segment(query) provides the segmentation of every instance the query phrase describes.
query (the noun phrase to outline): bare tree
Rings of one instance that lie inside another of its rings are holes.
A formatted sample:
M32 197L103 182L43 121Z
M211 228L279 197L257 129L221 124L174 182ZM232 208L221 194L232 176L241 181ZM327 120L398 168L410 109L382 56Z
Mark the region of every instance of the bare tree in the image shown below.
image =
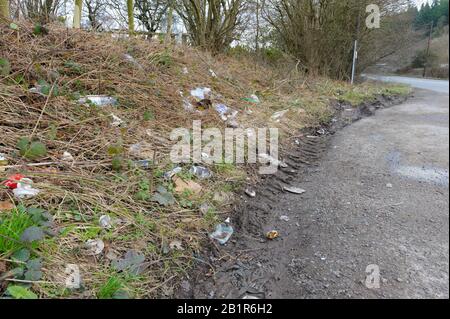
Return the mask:
M232 42L238 38L238 28L242 22L242 16L246 3L242 0L178 0L176 10L183 21L188 31L194 45L196 45L214 53L222 51L229 47Z
M39 21L44 23L48 22L56 17L58 10L60 10L65 1L63 0L15 0L14 3L14 7L17 15L21 15L26 18L33 20Z
M42 23L46 23L56 18L58 13L66 2L66 0L16 0L10 2L13 9L13 15L17 18L20 16L36 21L38 21Z
M308 73L328 75L337 78L347 78L350 73L354 43L356 39L360 44L360 57L367 56L367 52L373 51L375 43L373 42L374 34L378 34L393 27L387 23L382 23L380 30L367 28L364 24L367 4L377 4L383 13L384 21L390 16L398 15L404 5L410 1L406 0L342 0L338 1L332 0L268 0L268 5L265 10L264 16L276 32L276 42L282 49L295 56ZM403 32L392 34L400 42L409 25L397 25Z
M108 1L106 0L84 0L85 8L87 12L87 16L91 27L94 30L98 30L102 28L103 20L105 19L104 15L106 14Z
M151 33L155 33L161 26L161 24L169 7L169 0L136 0L135 3L136 14L136 18L143 26L147 32Z

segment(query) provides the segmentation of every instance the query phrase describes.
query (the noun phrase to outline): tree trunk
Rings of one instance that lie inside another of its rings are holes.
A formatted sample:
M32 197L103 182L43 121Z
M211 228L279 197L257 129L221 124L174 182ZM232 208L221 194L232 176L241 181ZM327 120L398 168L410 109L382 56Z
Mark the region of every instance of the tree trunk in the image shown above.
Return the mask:
M77 29L80 29L81 27L81 14L82 10L83 0L75 0L74 16L73 23L73 27Z
M0 0L0 19L10 19L9 1L7 0Z
M129 33L130 35L134 34L135 29L134 20L134 1L132 0L127 0L127 5L128 21Z
M170 2L169 9L168 7L167 25L167 29L165 38L165 42L167 43L171 43L172 41L173 22L173 2Z

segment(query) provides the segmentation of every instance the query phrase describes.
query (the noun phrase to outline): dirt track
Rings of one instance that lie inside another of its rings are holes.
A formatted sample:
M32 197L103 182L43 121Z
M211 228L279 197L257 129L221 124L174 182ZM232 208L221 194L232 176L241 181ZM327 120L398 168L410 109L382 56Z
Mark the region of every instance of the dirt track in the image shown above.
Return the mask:
M315 139L302 138L299 149L302 154L292 154L287 162L299 172L292 176L289 171L282 172L262 185L255 199L246 199L237 210L238 232L227 248L210 253L208 262L217 266L214 276L207 280L201 270L182 295L197 298L240 298L247 296L262 298L449 298L449 292L449 99L448 94L417 91L414 98L400 105L377 111L376 115L365 118L337 132L334 137ZM380 288L370 289L366 286L366 267L375 264L380 270ZM303 195L295 195L279 191L284 183L300 187L308 191ZM274 241L264 239L264 233L274 228L280 232L280 238ZM225 253L233 257L222 263L215 259ZM289 216L289 221L279 220L284 215Z

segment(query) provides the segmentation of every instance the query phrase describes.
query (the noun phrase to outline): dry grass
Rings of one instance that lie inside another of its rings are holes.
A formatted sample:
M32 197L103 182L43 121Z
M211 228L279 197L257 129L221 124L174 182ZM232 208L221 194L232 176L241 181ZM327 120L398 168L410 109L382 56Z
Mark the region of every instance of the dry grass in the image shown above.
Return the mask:
M345 88L342 84L321 79L307 79L295 71L283 78L273 70L256 66L249 61L239 61L227 56L213 57L192 48L175 46L169 47L136 39L113 39L109 36L69 30L57 25L50 27L47 35L33 35L33 25L22 24L19 32L5 27L0 27L0 57L9 61L12 72L0 78L0 153L7 154L9 167L6 172L0 172L0 180L18 172L32 179L42 192L34 198L14 203L47 209L54 217L58 235L41 242L34 254L44 260L44 278L31 287L41 297L93 298L109 296L118 283L135 298L151 298L171 295L179 278L185 275L213 224L224 218L230 209L229 202L214 202L214 192L223 191L231 192L229 181L238 186L248 177L243 167L210 167L217 174L209 181L199 181L204 191L199 195L179 194L175 205L164 207L150 201L136 198L136 194L144 189L150 196L159 184L173 190L172 182L163 181L162 174L172 167L168 155L172 142L168 138L170 131L177 127L191 128L193 119L201 119L205 127L226 127L214 109L201 114L185 112L179 91L187 96L192 88L206 86L219 95L214 99L240 111L239 122L244 127L278 126L286 137L306 126L315 126L330 119L329 102L340 94L336 88ZM145 254L146 271L138 276L114 272L106 255L110 251L120 257L130 248ZM18 155L17 142L23 136L46 144L48 154L37 161L28 160ZM148 170L132 165L137 158L127 152L130 146L143 141L156 153ZM68 263L80 265L84 289L75 291L64 289L65 268ZM102 108L77 103L81 95L104 94L117 98L119 106ZM86 240L100 238L107 244L101 257L86 256L82 249ZM106 214L121 222L109 230L103 230L98 223L99 216ZM48 83L52 94L42 96L29 91L38 81ZM289 108L289 114L279 122L269 120L273 112ZM111 112L125 121L127 127L119 128L111 126ZM253 104L242 99L254 93L258 94L264 102ZM75 158L74 164L60 161L64 152L70 152ZM184 250L166 250L172 241L181 241ZM121 157L121 169L115 172L112 168L113 156ZM211 210L206 216L198 210L202 203L209 203ZM10 192L0 188L0 201L11 198ZM0 252L0 263L9 259L11 252ZM124 54L131 54L138 64L131 63L124 58ZM181 72L185 66L189 69L188 75ZM211 77L210 69L214 70L218 77Z

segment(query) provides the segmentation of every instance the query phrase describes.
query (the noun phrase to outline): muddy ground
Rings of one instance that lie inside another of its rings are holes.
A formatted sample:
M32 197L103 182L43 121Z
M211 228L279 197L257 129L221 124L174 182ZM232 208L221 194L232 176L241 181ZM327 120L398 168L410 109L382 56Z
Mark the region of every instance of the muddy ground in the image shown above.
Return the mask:
M242 197L233 217L236 233L226 247L213 246L200 257L197 269L189 279L184 281L178 297L193 298L449 298L449 197L448 181L449 151L449 116L448 95L419 90L407 102L387 108L402 101L380 99L379 103L363 106L355 111L343 105L337 105L338 111L333 126L313 137L305 133L295 141L284 159L290 166L274 176L267 177L258 187L256 198ZM370 283L379 283L380 287L366 285L368 265L376 265L381 276ZM287 184L307 190L303 195L292 194L282 190ZM269 230L277 230L281 237L272 241L264 237Z

